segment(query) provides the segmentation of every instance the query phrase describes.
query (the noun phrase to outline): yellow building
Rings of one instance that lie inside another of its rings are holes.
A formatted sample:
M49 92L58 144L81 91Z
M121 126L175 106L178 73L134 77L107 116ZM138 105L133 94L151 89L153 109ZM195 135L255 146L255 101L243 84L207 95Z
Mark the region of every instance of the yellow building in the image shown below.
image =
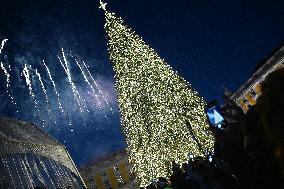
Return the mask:
M257 99L261 94L261 84L265 79L268 74L280 68L284 68L284 46L282 46L276 53L261 65L261 67L254 73L252 75L239 89L232 94L229 95L229 98L233 100L246 112L251 106L255 104Z
M135 188L136 185L134 181L134 177L130 170L132 167L132 165L128 163L128 156L126 150L122 150L104 158L91 163L91 164L79 170L83 179L87 185L88 189L130 189Z

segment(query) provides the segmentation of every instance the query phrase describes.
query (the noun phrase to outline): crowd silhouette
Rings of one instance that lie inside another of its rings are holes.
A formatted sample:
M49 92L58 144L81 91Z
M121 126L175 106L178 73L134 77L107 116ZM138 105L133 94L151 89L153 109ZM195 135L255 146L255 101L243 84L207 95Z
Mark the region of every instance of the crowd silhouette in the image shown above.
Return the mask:
M226 120L226 128L222 130L211 126L210 128L215 138L214 151L214 155L206 157L198 157L190 158L187 163L180 165L173 161L172 164L172 175L168 178L161 177L145 188L150 189L249 189L279 189L284 188L283 182L284 180L284 69L280 69L268 75L261 85L261 95L257 100L256 104L249 109L246 113L231 100L225 96L224 98L225 102L222 108L222 112Z

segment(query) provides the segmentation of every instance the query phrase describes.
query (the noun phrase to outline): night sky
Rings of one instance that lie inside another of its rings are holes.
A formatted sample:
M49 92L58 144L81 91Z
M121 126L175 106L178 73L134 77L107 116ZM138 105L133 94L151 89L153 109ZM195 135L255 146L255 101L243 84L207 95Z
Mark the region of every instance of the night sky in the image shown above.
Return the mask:
M106 34L103 29L104 21L104 14L98 7L98 1L80 0L40 0L0 0L0 41L8 38L0 57L1 62L10 74L8 92L5 72L0 68L0 115L12 117L34 122L66 146L77 165L81 166L92 160L126 147L120 128L118 106L114 86L113 71L108 56ZM284 43L284 1L259 0L243 1L223 0L219 1L175 0L133 0L129 1L113 0L108 2L107 9L116 13L162 57L204 97L207 102L216 99L221 100L224 86L232 91L236 90L250 75L258 64ZM71 76L81 99L82 113L73 94L69 80L57 56L63 60L62 47L68 59ZM89 86L76 63L75 58L82 64L83 59L94 79L87 75L94 90ZM60 111L56 94L51 81L42 60L46 63L54 80L64 112ZM23 71L25 64L28 65L32 90L34 98L30 95ZM48 102L43 91L35 70L40 74L47 92Z

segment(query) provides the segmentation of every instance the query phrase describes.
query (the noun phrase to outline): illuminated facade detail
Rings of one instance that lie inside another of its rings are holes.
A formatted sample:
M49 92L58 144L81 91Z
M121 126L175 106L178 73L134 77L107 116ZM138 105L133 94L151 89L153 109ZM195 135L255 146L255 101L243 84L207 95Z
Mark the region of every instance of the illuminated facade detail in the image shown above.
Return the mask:
M190 84L181 77L151 48L137 35L128 27L124 25L122 19L115 16L115 14L105 11L105 17L106 19L105 28L108 38L108 43L110 59L115 73L116 87L121 117L122 130L125 135L128 147L129 161L134 165L133 170L137 175L138 179L142 186L147 185L151 180L156 179L161 176L169 176L171 173L171 162L174 160L180 163L187 161L187 154L190 153L201 156L213 151L213 137L211 133L208 129L207 120L204 111L205 102L196 91L191 88ZM118 168L122 170L125 168Z
M255 105L256 101L253 96L253 95L252 91L248 91L244 96L248 101L250 105Z
M253 88L254 91L259 95L261 95L261 87L259 83L255 84L255 86Z
M134 181L134 177L130 170L132 167L132 165L128 163L128 156L126 150L122 150L102 159L92 163L84 168L80 169L80 172L86 184L88 189L125 189L129 189L136 188L136 184Z
M249 109L246 103L246 101L245 103L243 98L239 98L241 99L238 99L237 104L239 104L245 112L246 111Z
M249 110L249 107L255 105L257 99L261 94L261 84L265 79L268 74L274 71L279 69L284 68L284 46L282 46L279 50L260 67L243 85L235 92L228 97L233 100L242 108L245 113Z

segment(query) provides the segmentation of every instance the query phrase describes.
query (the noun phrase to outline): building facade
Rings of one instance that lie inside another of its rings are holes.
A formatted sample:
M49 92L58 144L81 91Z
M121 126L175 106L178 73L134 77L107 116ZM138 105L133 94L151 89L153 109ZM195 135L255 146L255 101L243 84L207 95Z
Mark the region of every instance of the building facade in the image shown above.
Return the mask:
M0 117L0 188L18 188L33 189L37 187L40 188L85 188L84 183L77 169L65 147L46 133L31 123L10 118Z
M282 68L284 68L284 46L283 46L275 53L254 73L252 75L243 85L233 93L227 96L232 100L234 100L237 104L239 106L243 109L244 112L247 112L250 107L256 104L257 97L258 98L261 94L261 84L265 79L267 75L276 70Z
M134 181L134 176L131 172L132 165L128 163L128 156L126 150L122 150L104 158L91 163L83 168L79 170L82 176L82 177L86 184L88 189L130 189L135 188L136 184Z

